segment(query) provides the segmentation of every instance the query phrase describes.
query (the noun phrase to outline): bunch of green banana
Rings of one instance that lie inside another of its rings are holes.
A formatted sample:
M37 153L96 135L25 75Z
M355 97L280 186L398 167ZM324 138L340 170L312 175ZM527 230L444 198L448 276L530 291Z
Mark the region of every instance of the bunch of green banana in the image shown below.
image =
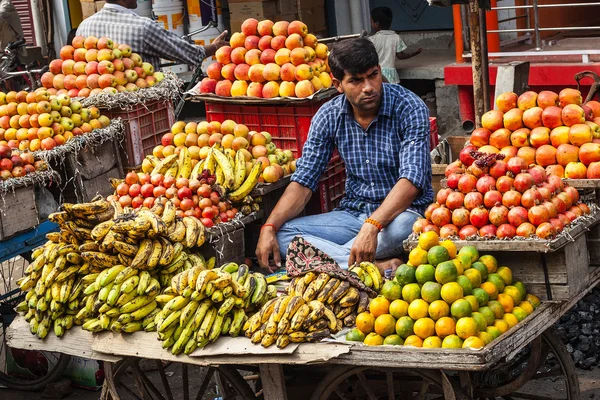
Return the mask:
M349 271L355 273L366 286L378 292L380 291L383 285L384 281L379 270L373 263L367 262L362 262L349 268Z

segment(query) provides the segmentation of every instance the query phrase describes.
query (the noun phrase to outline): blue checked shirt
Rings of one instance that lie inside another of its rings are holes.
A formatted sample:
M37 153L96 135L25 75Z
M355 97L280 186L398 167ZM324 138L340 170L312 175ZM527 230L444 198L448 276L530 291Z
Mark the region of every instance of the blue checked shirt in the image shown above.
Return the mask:
M172 32L166 30L158 23L148 18L139 16L127 8L114 4L107 3L100 11L84 20L77 29L77 35L85 36L108 37L116 43L129 45L133 51L141 56L144 62L148 62L158 69L160 64L160 58L195 66L201 64L206 55L203 47L191 44Z
M434 198L431 182L429 110L420 98L402 86L383 83L382 100L378 115L365 131L353 117L351 106L344 95L338 96L322 106L312 120L307 141L304 145L302 156L297 162L297 168L292 180L314 191L331 157L333 151L336 147L345 163L347 178L345 186L346 194L339 207L356 215L363 213L371 214L377 209L398 181L404 177L421 191L409 209L422 214Z

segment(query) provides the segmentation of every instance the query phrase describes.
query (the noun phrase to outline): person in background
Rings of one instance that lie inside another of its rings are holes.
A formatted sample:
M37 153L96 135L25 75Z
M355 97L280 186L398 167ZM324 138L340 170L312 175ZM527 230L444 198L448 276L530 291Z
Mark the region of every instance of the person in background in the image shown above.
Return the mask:
M77 35L77 28L73 28L68 34L67 39L67 44L71 44L73 40Z
M390 29L392 23L393 17L391 9L387 7L376 7L371 12L371 26L374 33L370 38L376 48L383 74L389 83L399 83L400 81L395 65L395 59L407 59L415 56L422 52L421 48L411 53L405 51L407 47L400 36L394 31Z
M137 0L107 0L106 4L100 11L84 20L77 29L77 35L86 37L93 36L110 38L116 43L128 45L146 61L158 69L160 64L160 58L194 66L200 65L204 59L213 55L219 48L229 44L225 39L228 32L224 31L210 44L204 47L189 43L174 33L166 30L158 23L148 18L139 16L133 11L137 6Z
M23 31L19 15L11 0L0 0L0 51L5 49L9 43L13 43L24 38ZM22 46L19 50L19 55L26 55L25 46Z

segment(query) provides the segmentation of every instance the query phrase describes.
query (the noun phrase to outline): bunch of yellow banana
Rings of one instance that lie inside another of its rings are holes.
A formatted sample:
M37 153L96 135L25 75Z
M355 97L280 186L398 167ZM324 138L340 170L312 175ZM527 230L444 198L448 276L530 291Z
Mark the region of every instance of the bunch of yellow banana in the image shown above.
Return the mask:
M379 270L373 263L367 262L362 262L349 268L349 271L355 273L366 286L378 292L380 291L383 285L384 281Z
M324 273L317 274L312 271L302 276L293 278L288 288L288 294L269 301L263 306L261 310L250 318L244 327L245 334L256 344L261 343L265 348L275 343L280 349L291 343L319 341L333 333L337 333L345 326L354 326L357 314L366 310L369 302L368 294L354 287L347 281L336 278Z

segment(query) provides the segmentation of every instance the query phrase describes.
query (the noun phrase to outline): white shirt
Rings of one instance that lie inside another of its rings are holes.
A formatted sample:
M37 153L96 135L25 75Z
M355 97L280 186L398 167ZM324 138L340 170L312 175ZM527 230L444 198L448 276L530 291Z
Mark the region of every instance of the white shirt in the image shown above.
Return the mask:
M407 47L399 35L395 32L391 30L381 30L369 38L373 43L379 57L379 63L382 69L382 72L387 79L392 83L399 83L399 77L395 68L396 54L404 51Z

